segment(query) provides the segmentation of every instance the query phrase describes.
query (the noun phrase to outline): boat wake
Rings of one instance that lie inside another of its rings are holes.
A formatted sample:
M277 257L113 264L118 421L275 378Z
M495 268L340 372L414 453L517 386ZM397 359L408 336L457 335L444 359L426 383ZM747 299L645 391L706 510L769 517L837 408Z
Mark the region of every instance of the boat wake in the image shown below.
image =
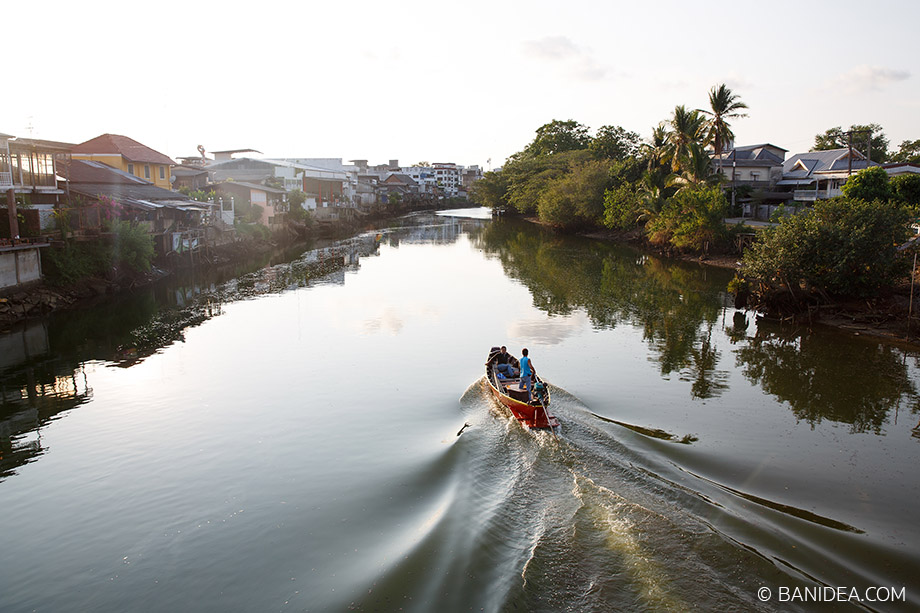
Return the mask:
M668 435L602 419L575 397L553 386L553 408L561 423L556 433L522 427L508 409L494 400L483 378L473 383L460 398L460 436L444 437L448 444L435 472L445 478L437 504L416 518L416 535L391 565L385 565L354 604L358 610L398 604L405 610L566 611L603 610L645 610L770 611L775 607L757 599L758 589L822 585L860 585L878 578L864 568L849 568L842 560L860 559L854 549L878 549L872 556L887 555L908 569L917 567L917 560L908 560L883 545L863 542L859 529L730 488L690 470L681 455L689 449L677 435ZM836 553L825 546L829 530L835 534L832 543L849 551Z

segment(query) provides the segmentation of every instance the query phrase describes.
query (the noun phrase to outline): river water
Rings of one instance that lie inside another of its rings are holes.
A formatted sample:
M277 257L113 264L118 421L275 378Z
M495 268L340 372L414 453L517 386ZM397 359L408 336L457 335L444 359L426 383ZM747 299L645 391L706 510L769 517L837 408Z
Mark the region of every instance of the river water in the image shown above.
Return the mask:
M95 306L23 325L0 337L0 611L633 611L916 610L920 604L920 474L918 356L862 337L784 327L735 310L724 290L730 272L660 259L603 242L559 237L527 224L490 220L479 210L406 217L377 232L321 245L221 277L176 279ZM488 348L502 343L515 355L526 345L538 371L550 384L559 431L526 431L489 396L482 375ZM891 588L897 602L832 602L810 602L836 588Z

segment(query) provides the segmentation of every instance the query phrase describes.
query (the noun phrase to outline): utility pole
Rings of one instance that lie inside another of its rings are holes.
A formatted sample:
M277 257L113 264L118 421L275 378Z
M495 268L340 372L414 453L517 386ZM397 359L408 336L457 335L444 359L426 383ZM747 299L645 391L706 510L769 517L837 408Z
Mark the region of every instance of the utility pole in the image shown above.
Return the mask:
M852 172L852 131L848 131L847 134L848 159L848 178Z
M871 161L871 150L872 130L851 130L846 132L847 136L848 158L848 176L852 174L852 156L853 150L852 141L853 135L866 134L868 138L867 143L867 154L866 158L867 160L866 167L868 168Z
M736 182L736 162L735 155L736 151L733 147L732 154L732 214L734 214L736 203L736 192L735 188ZM742 218L744 218L744 211L742 208Z

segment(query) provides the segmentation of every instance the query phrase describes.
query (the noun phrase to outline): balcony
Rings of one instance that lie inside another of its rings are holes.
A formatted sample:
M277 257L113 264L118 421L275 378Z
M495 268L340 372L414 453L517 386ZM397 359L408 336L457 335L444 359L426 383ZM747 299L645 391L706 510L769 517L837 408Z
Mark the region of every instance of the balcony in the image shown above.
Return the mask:
M838 188L824 188L826 189L812 190L795 190L793 194L794 201L813 202L817 200L834 198L842 195L842 190Z
M8 172L0 172L0 189L8 189L13 187L12 178L12 173Z

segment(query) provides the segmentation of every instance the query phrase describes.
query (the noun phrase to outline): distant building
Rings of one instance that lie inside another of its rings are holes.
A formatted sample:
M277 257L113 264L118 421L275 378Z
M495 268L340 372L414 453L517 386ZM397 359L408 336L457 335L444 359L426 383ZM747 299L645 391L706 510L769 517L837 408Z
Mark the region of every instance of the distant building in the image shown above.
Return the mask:
M723 151L721 159L717 156L713 158L712 165L713 169L718 172L720 167L727 185L734 181L736 185L747 185L756 190L766 190L771 189L783 178L783 164L787 150L768 143L736 147Z
M458 197L461 184L461 167L454 163L449 162L447 163L434 163L433 165L436 183L446 197Z
M273 230L279 228L284 224L285 215L289 210L285 197L286 191L280 188L276 188L261 184L242 181L225 181L212 186L224 204L228 202L246 202L259 207L260 215L256 222Z
M59 164L69 159L73 144L46 140L20 138L0 133L0 202L4 202L1 195L6 194L6 201L11 199L30 205L26 213L28 228L20 228L17 217L10 208L0 229L0 237L12 238L27 234L37 235L53 226L52 213L55 206L66 200L66 188L58 185L56 173Z
M842 186L850 175L868 167L879 166L874 162L870 161L862 154L855 150L851 152L846 148L832 150L814 151L797 154L786 160L783 166L783 177L776 185L790 191L791 199L798 202L812 202L823 199L827 199L842 195Z
M164 189L129 172L116 169L100 161L74 159L60 168L61 173L68 181L70 191L73 196L82 198L88 203L108 200L122 209L117 216L139 223L153 238L156 252L160 257L177 250L177 245L188 240L189 232L203 236L205 226L210 225L219 214L216 204L196 201L180 193ZM103 228L103 211L94 206L77 206L70 209L70 221L72 232L84 236L98 234Z
M163 189L172 189L171 168L175 163L172 159L126 136L111 134L104 134L93 139L74 146L72 150L72 159L98 161L154 184Z

